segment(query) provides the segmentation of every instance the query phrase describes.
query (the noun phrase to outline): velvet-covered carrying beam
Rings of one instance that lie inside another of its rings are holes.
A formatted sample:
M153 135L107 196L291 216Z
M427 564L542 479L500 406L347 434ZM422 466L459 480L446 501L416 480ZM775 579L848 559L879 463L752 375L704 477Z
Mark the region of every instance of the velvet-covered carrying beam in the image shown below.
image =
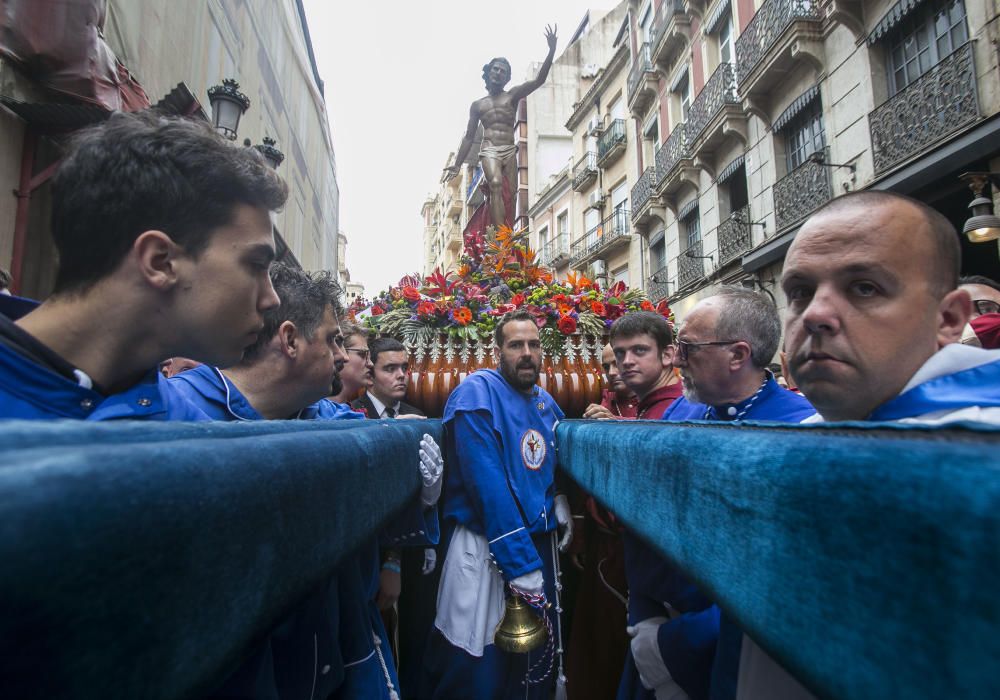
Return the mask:
M211 690L235 667L246 651L304 596L333 572L337 563L418 492L418 442L425 431L440 440L439 421L354 421L338 423L290 421L286 422L181 424L0 422L0 696L23 698L192 698Z
M683 424L567 421L558 426L557 441L560 463L580 484L698 581L753 638L821 698L1000 698L1000 432L986 428L946 430L860 425L770 427L708 423Z

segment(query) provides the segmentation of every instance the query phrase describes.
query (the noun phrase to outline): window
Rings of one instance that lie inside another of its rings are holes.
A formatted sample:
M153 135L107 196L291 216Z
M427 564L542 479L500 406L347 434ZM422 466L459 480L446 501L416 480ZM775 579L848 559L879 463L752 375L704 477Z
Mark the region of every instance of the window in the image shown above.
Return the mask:
M610 284L613 285L619 282L629 285L629 269L627 265L624 266L612 271L611 276Z
M568 246L569 234L569 215L568 211L564 211L557 216L557 225L558 239L557 248L564 248Z
M685 71L673 90L678 98L680 106L680 121L686 122L687 120L691 105L691 95L690 76L689 72Z
M652 2L646 4L646 6L642 12L638 24L638 34L640 43L649 43L652 30L652 19L653 13Z
M734 45L732 19L731 13L727 12L725 17L721 21L719 25L718 34L720 63L729 63L733 62L735 54Z
M539 230L538 239L538 251L544 251L545 248L548 242L549 231L549 227L546 225Z
M903 89L968 41L968 34L963 0L932 0L899 22L889 40L889 87L891 96Z
M684 251L692 248L702 241L701 236L699 213L698 206L693 209L693 210L681 219L681 227L682 241L684 244Z
M650 268L655 273L666 267L666 260L665 237L661 234L657 241L650 246Z
M600 214L598 210L592 208L587 210L584 215L584 226L585 232L589 232L597 228L600 222Z
M813 153L824 150L825 144L825 136L822 118L822 110L821 101L818 96L802 109L782 130L785 139L787 172L790 172L807 160Z

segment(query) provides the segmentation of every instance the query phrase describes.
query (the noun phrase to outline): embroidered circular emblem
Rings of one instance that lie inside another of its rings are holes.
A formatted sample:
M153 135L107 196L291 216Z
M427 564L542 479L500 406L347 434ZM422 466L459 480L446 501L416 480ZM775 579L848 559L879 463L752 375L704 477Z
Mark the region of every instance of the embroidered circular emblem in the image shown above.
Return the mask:
M531 470L536 470L540 469L545 459L547 450L546 443L542 436L537 430L530 429L523 434L520 445L521 455L525 466Z

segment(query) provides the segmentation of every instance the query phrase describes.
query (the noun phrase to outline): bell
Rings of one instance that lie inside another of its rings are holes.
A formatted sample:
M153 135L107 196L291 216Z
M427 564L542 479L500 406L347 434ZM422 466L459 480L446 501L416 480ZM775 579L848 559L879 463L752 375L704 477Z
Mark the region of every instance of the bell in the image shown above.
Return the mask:
M542 646L546 641L548 634L545 624L519 596L507 596L504 615L497 627L494 637L494 643L499 650L510 653L528 653Z

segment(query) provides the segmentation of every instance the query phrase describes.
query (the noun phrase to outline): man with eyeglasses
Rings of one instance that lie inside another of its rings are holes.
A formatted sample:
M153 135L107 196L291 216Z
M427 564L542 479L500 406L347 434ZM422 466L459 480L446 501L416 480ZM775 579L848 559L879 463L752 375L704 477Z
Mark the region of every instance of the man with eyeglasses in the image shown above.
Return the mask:
M344 351L347 355L347 359L334 382L334 394L330 396L331 401L342 404L349 404L358 398L360 394L370 386L370 380L369 373L373 367L370 357L368 342L368 331L361 325L349 322L342 322L341 327L344 338Z
M205 364L167 380L175 389L212 419L230 421L289 419L326 420L363 419L362 414L324 398L331 393L333 380L347 361L339 317L343 313L339 287L328 272L309 273L275 262L268 273L281 304L264 315L264 327L255 344L246 350L242 362L224 370ZM379 539L373 536L338 566L336 576L321 585L274 631L216 695L223 697L328 697L336 691L338 697L389 698L398 693L399 684L388 640L373 599L378 580ZM443 463L438 445L426 434L420 445L420 473L423 486L419 496L379 534L383 542L393 545L436 543L438 528L435 506L440 493Z
M636 537L625 536L626 570L630 587L629 613L631 648L618 698L708 698L710 686L712 696L731 697L735 688L742 632L721 615L717 606L669 562ZM765 420L797 423L816 412L806 399L779 386L767 367L777 352L781 330L777 309L769 299L744 287L727 287L698 303L687 315L679 330L672 362L681 372L684 396L676 400L664 413L663 420Z

